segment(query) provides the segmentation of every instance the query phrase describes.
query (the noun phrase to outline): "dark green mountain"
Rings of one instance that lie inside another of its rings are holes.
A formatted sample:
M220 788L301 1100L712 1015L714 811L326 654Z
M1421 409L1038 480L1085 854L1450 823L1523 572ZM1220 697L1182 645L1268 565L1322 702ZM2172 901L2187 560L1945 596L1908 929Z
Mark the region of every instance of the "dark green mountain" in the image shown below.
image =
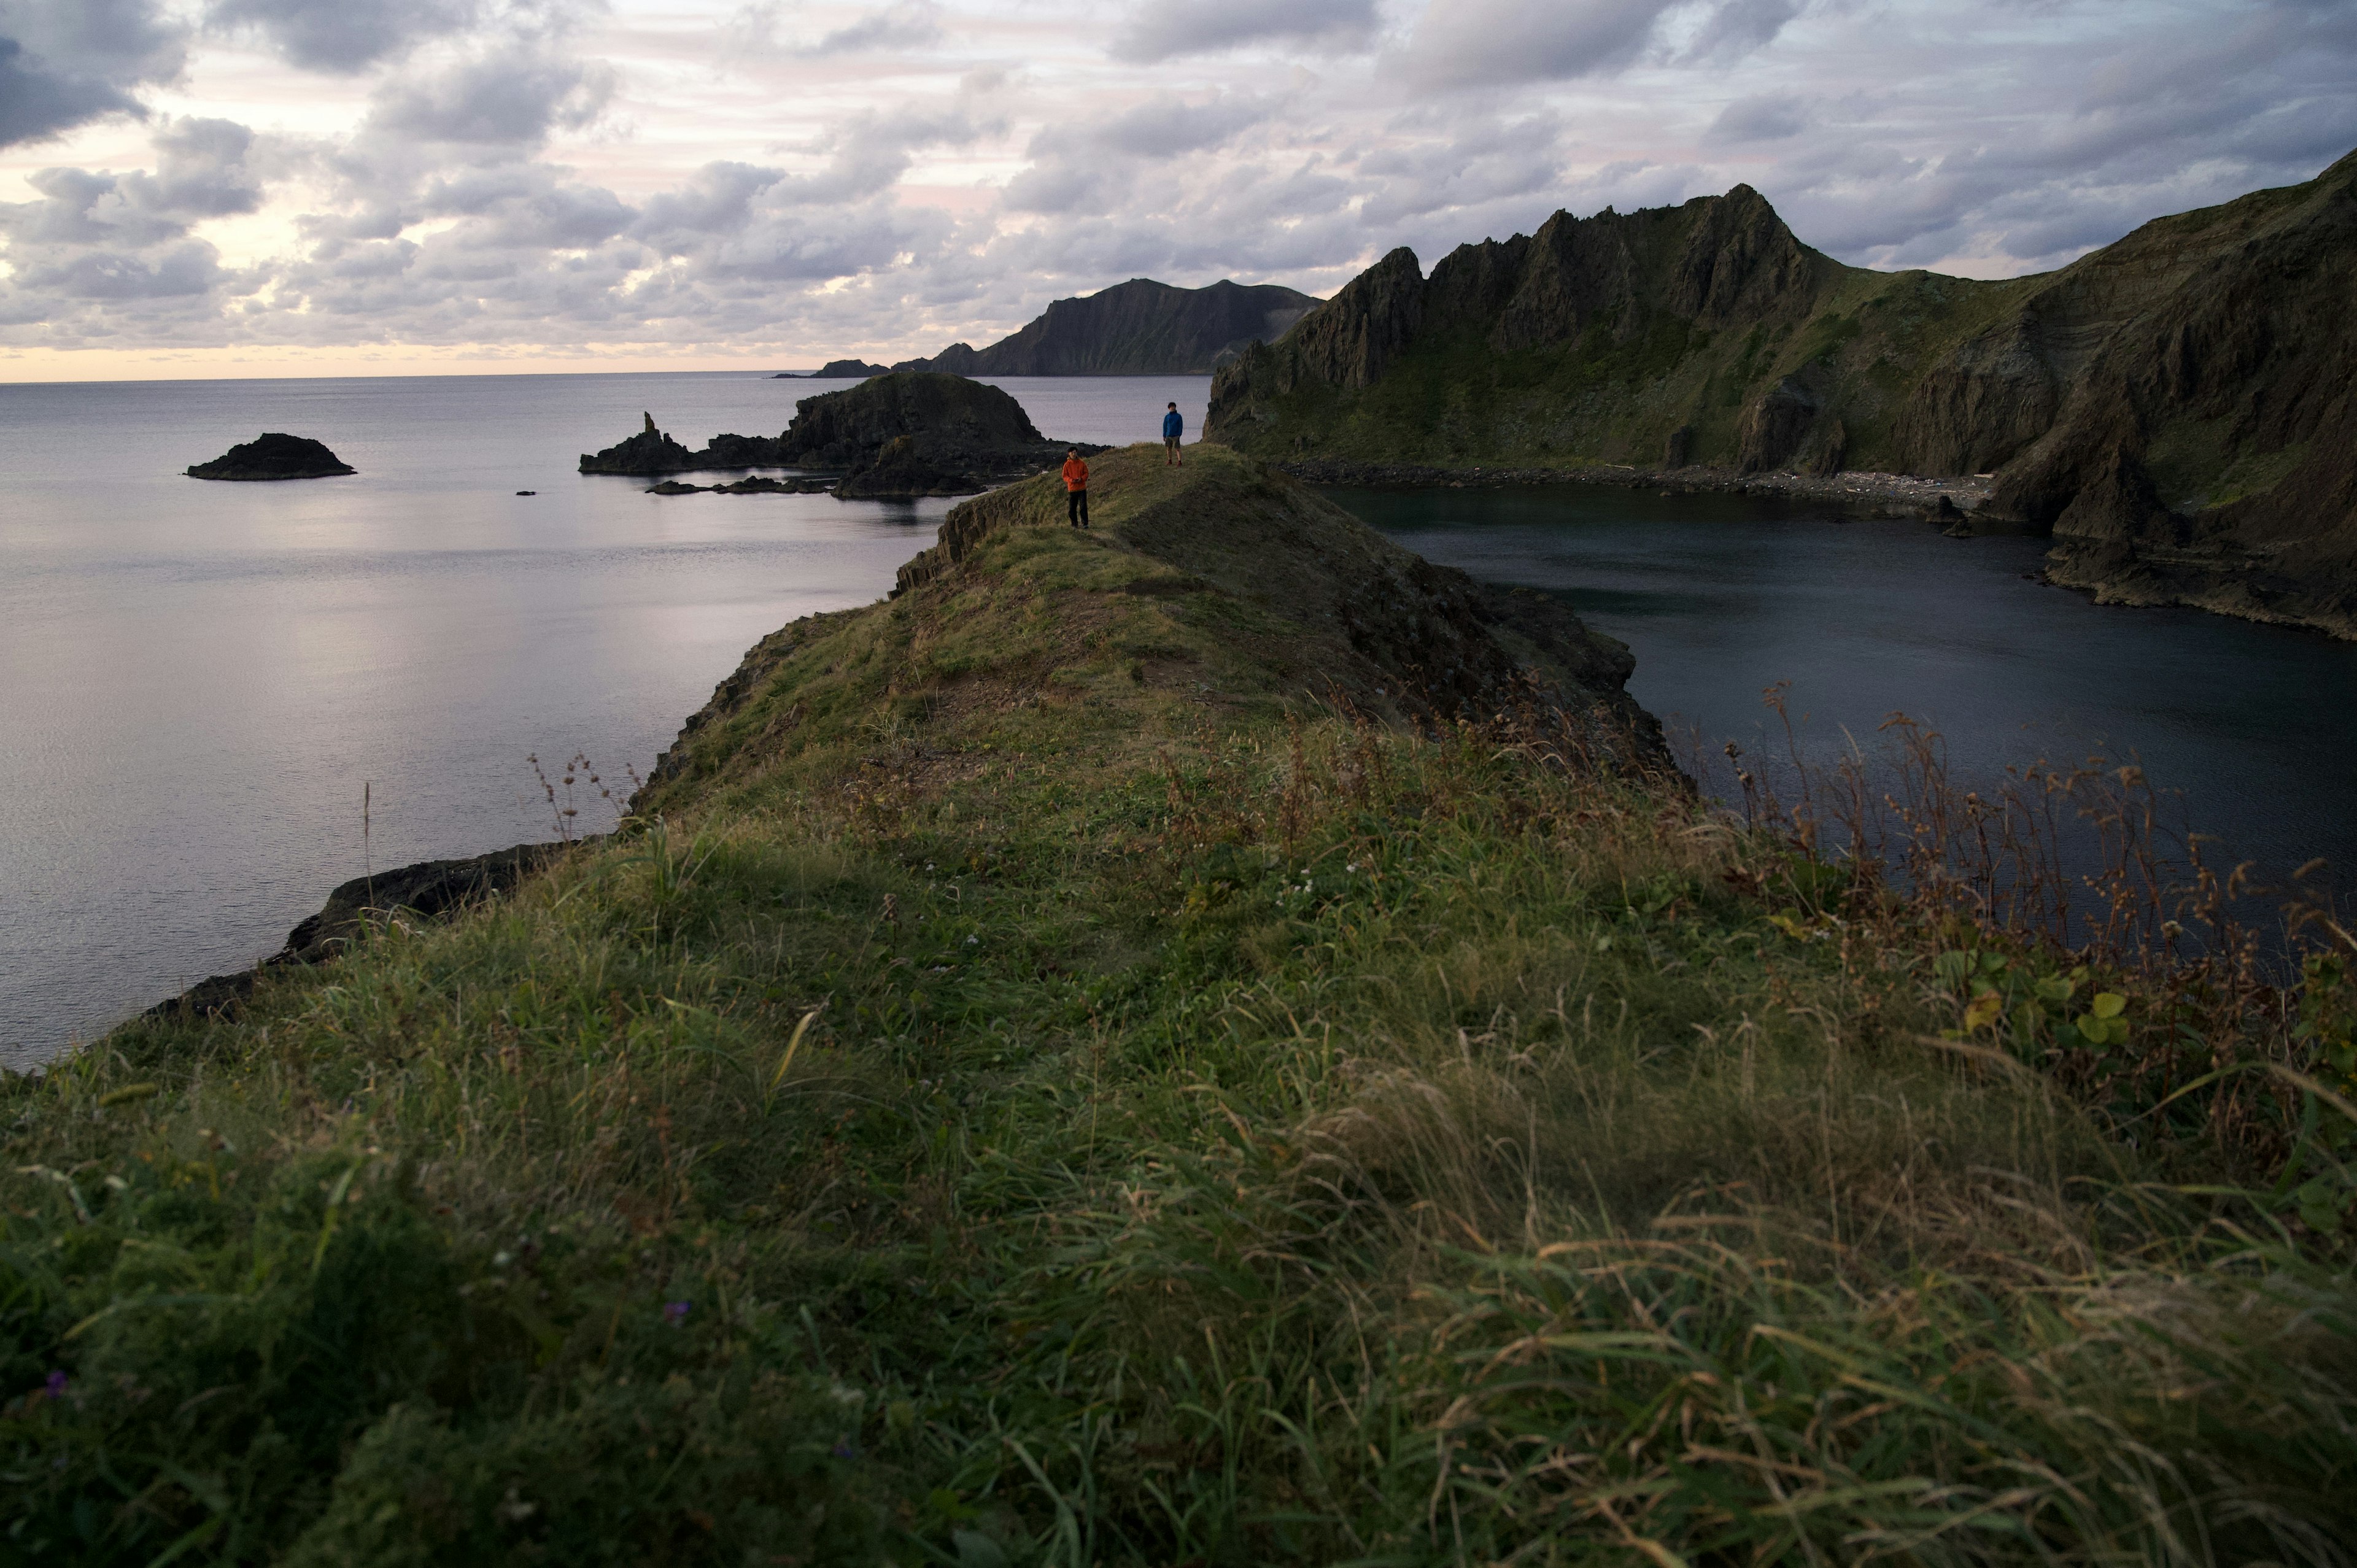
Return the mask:
M1799 242L1764 199L1746 186L1674 208L1552 219L1534 235L1459 247L1425 276L1411 251L1396 250L1271 345L1255 345L1215 378L1206 434L1254 453L1471 466L1878 469L1929 476L1996 472L1999 484L1983 516L2054 533L2056 577L2126 603L2177 602L2357 635L2357 154L2309 183L2156 221L2055 273L1996 283L1848 267Z
M1054 301L1042 316L1011 336L981 350L958 342L929 360L906 360L893 369L999 376L1182 374L1208 374L1254 341L1278 338L1319 303L1315 297L1277 285L1241 285L1226 280L1191 291L1140 277L1087 296Z

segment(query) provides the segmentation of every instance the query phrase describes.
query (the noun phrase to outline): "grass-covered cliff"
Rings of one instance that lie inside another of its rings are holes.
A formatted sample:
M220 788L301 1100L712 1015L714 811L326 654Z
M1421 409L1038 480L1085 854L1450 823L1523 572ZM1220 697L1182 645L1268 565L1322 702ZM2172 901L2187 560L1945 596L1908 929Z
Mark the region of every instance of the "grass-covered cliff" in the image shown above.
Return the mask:
M1246 458L1134 449L1098 462L1096 530L1071 532L1046 478L969 502L889 603L798 622L761 643L688 728L620 831L447 923L401 917L330 964L271 972L234 1017L143 1021L0 1092L0 1558L55 1563L913 1563L2345 1562L2357 1527L2357 1366L2331 1095L2277 1093L2267 1063L2347 1074L2348 1009L2331 977L2273 1003L2099 972L1858 882L1714 814L1670 777L1617 693L1626 657L1562 614L1426 566Z
M1208 433L1253 454L1447 466L1857 469L1932 476L1996 473L1986 517L2055 534L2057 577L2129 603L2180 603L2357 635L2357 154L2307 183L2158 220L2055 273L1996 283L1847 267L1800 242L1760 194L1744 187L1674 208L1552 219L1534 234L1458 247L1424 276L1412 252L1395 251L1275 341L1255 348L1214 380Z

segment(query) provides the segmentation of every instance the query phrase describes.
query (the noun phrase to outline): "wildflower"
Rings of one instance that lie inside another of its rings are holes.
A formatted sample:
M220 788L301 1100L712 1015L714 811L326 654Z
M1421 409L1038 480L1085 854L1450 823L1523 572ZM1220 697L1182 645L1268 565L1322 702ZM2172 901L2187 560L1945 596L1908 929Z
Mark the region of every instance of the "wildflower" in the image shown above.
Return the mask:
M856 1457L856 1451L848 1440L840 1440L833 1447L833 1455L839 1459L850 1460Z
M683 1324L690 1311L692 1303L685 1300L667 1302L662 1308L665 1322L675 1326Z
M44 1384L44 1391L49 1399L61 1399L66 1393L69 1384L68 1373L61 1369L53 1369L48 1375Z

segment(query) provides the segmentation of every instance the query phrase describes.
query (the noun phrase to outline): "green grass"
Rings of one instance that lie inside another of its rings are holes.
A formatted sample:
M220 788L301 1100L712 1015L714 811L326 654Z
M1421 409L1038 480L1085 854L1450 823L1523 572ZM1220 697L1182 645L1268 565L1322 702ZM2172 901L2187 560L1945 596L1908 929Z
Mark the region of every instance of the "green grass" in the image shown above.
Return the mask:
M1286 674L1282 612L1213 588L1217 553L1175 521L1194 484L1282 510L1298 494L1217 455L1178 478L1109 455L1096 536L1024 522L1049 503L1027 493L964 572L885 606L803 623L628 825L508 897L445 925L395 921L333 966L270 975L234 1021L136 1024L5 1091L6 1217L0 1242L0 1557L52 1563L797 1563L2341 1562L2357 1530L2357 1374L2344 1253L2244 1191L2271 1174L2203 1117L2120 1121L1964 1034L1953 923L1830 905L1788 846L1730 827L1670 782L1561 767L1528 715L1422 733L1321 706L1313 660ZM2139 991L2128 1018L2158 1032L2167 998Z

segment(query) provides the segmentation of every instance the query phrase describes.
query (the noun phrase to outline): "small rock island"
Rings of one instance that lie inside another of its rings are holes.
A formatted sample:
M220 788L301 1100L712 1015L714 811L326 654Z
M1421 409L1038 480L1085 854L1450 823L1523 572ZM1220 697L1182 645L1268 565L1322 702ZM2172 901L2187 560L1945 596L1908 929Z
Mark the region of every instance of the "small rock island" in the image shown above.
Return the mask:
M271 481L353 475L357 470L339 458L327 446L317 440L282 433L264 433L254 441L235 445L215 460L188 467L186 475L202 479L237 481Z

